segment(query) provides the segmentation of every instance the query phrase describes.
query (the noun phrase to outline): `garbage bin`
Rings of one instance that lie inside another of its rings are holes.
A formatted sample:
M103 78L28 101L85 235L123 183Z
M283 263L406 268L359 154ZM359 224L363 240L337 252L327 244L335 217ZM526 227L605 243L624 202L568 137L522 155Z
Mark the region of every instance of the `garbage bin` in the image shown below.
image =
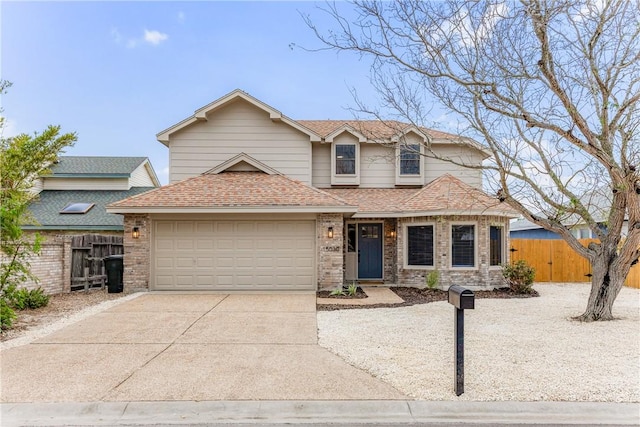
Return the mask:
M112 255L104 258L105 267L107 275L108 293L118 293L123 292L123 255Z

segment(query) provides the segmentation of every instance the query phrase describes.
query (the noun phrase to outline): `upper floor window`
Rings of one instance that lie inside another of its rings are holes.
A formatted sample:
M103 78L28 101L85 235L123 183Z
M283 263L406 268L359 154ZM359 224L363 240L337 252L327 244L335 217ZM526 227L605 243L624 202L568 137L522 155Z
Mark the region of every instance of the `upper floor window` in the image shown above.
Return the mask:
M490 226L490 266L498 266L504 263L503 257L503 253L504 239L503 234L504 228L499 226Z
M400 175L420 175L420 145L416 144L412 144L410 145L403 145L400 149Z
M452 267L475 267L475 250L476 246L475 225L471 224L455 224L451 226L451 263Z
M341 144L335 146L335 173L338 175L356 175L356 144Z
M351 141L356 138L344 137L339 139L347 140L350 142L336 142L332 143L331 154L331 185L344 185L357 186L360 182L360 143Z

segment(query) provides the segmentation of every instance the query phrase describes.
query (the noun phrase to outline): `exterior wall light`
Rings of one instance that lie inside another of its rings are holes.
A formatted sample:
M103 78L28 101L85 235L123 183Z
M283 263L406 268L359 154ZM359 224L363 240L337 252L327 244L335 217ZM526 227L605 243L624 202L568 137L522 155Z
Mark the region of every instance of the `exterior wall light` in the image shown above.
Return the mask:
M328 238L333 239L334 235L334 232L333 227L328 227Z
M138 239L140 236L140 231L139 227L133 227L132 232L132 238L134 239Z

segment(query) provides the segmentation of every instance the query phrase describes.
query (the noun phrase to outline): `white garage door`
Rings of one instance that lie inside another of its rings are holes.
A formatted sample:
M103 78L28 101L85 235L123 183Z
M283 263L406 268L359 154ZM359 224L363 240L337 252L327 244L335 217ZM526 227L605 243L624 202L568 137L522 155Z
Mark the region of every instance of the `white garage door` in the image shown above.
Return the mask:
M207 221L154 221L154 231L152 261L152 290L315 290L315 221Z

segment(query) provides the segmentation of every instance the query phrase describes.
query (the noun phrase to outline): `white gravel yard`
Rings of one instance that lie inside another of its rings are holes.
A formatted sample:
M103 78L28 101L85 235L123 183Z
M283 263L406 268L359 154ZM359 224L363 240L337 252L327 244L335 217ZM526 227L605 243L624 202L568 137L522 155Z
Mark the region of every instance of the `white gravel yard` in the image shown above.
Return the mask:
M613 311L618 320L607 322L580 323L569 319L584 311L589 291L589 284L538 284L534 287L542 296L528 299L476 299L475 310L465 310L465 393L457 398L453 390L454 378L454 307L444 301L407 307L326 311L318 312L319 343L352 364L391 384L401 391L413 397L426 400L521 401L541 401L640 402L640 290L624 287L616 301Z

